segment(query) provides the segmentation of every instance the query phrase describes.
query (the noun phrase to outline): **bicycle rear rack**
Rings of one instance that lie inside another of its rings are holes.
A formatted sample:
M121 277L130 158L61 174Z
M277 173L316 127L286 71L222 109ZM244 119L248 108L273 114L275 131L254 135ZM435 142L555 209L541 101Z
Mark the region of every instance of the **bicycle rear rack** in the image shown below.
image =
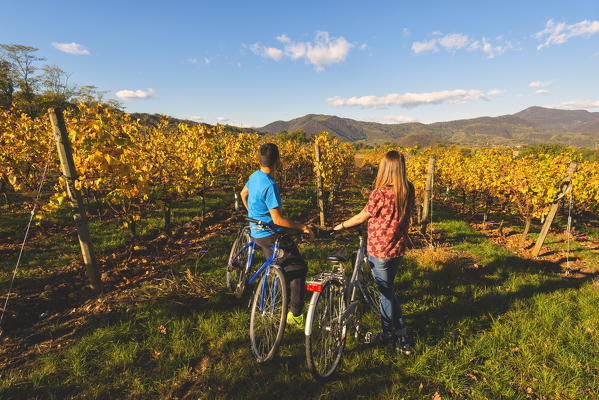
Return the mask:
M344 274L340 271L326 271L318 274L310 278L306 282L306 287L307 291L314 292L322 292L322 285L326 282L333 279L340 280L338 281L343 282L344 278Z

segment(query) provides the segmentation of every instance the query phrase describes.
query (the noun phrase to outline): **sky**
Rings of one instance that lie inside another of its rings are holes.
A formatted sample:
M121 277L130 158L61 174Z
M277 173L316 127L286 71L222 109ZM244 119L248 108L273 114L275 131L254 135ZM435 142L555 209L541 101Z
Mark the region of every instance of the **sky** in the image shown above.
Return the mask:
M578 1L376 1L231 2L183 1L37 1L1 0L0 43L34 46L49 65L56 65L69 73L71 81L80 85L92 84L120 101L127 112L157 113L204 122L259 127L277 120L288 120L308 114L326 114L366 121L389 123L416 121L426 123L515 113L532 105L599 112L599 0Z

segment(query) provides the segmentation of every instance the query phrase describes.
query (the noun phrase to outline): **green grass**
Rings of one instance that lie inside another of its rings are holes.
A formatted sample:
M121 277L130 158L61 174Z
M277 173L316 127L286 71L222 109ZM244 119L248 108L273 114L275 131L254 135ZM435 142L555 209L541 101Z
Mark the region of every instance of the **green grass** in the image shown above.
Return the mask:
M546 269L546 264L523 259L498 246L446 211L436 209L434 229L445 238L446 247L436 250L413 251L406 257L396 282L408 328L415 342L415 354L408 357L398 355L387 349L367 347L353 340L349 341L337 380L324 384L316 383L306 370L303 332L287 330L278 358L265 365L258 365L251 354L248 335L249 316L248 299L236 300L224 288L224 263L233 235L227 234L214 239L202 258L192 258L172 267L177 274L189 268L196 275L216 281L217 294L205 300L183 292L175 298L161 298L120 304L116 311L89 324L75 344L38 358L31 370L12 369L3 372L0 381L0 398L61 398L71 396L85 398L142 398L181 397L186 394L193 398L379 398L430 399L437 392L444 398L479 399L527 399L531 398L570 399L593 398L599 394L599 320L599 288L593 282L566 278ZM337 243L302 244L299 249L309 262L310 275L321 270L325 257L343 243L355 250L357 237L351 235ZM298 191L285 204L285 212L297 218L307 215L306 208L312 206L309 194ZM98 237L107 252L123 246L118 237L111 237L107 231ZM379 329L379 320L368 313L363 320L366 329ZM189 202L185 218L192 216L198 203ZM51 326L54 335L61 335L61 326Z

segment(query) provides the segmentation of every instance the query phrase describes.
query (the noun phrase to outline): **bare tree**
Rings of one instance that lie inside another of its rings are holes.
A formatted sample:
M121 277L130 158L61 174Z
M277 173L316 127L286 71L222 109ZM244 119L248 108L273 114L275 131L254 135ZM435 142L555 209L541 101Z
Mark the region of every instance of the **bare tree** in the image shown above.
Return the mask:
M27 107L31 112L33 105L36 87L39 82L39 77L36 73L38 69L36 63L45 59L36 55L38 48L15 44L10 45L4 44L0 44L0 50L2 50L4 56L3 58L12 64L12 67L20 93Z
M42 68L43 73L41 77L41 83L45 93L53 96L60 97L67 101L77 92L77 86L69 83L70 74L68 74L57 66L47 65Z
M84 86L78 87L74 95L73 100L80 102L98 102L120 110L122 110L123 106L118 100L112 99L106 99L105 97L110 91L104 91L98 90L97 86L91 85L86 85Z

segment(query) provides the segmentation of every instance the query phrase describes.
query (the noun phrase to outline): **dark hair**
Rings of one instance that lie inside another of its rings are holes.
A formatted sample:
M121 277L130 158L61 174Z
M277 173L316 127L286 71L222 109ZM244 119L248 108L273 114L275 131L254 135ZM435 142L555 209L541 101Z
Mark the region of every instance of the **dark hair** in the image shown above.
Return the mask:
M260 146L259 152L259 161L261 166L266 167L272 167L279 161L280 157L278 148L275 144L271 143L265 143Z

